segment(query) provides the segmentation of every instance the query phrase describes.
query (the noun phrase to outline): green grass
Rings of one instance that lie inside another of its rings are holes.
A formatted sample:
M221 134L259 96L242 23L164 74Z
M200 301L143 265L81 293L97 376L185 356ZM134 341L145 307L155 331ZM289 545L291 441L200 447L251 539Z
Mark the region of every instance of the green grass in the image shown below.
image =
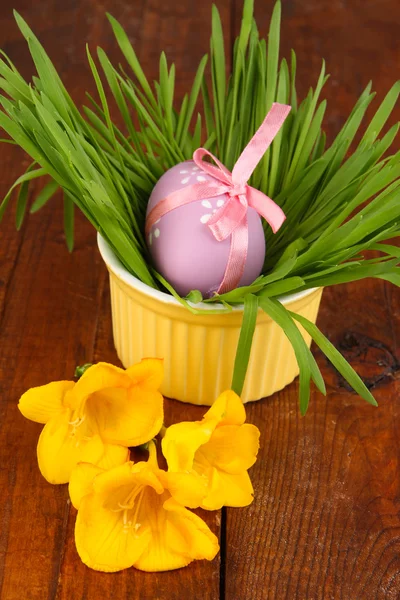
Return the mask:
M397 247L382 243L400 234L400 153L390 155L390 148L399 130L399 123L382 135L386 122L399 98L400 82L395 84L365 127L365 113L375 97L368 85L333 143L327 146L322 122L328 106L320 97L327 79L323 60L319 79L302 101L296 94L296 56L293 51L289 63L279 57L281 7L278 1L272 13L268 42L260 38L253 16L253 0L244 0L242 27L234 45L232 71L227 79L223 28L217 8L213 6L210 50L211 80L204 75L208 57L202 58L191 87L179 106L174 97L176 70L161 53L158 82L150 84L122 26L108 14L113 33L129 68L129 73L114 67L101 48L94 57L86 50L99 98L88 97L88 104L81 112L74 104L38 39L17 12L15 19L28 44L38 75L28 84L4 53L0 61L0 127L32 157L33 163L15 183L0 205L0 220L17 187L16 227L20 227L27 212L29 182L47 176L47 183L31 205L30 212L36 212L52 198L59 187L64 190L64 222L67 245L72 251L74 240L74 206L78 207L106 240L125 267L147 285L168 291L195 314L202 296L196 291L182 299L151 266L143 235L146 208L150 192L160 176L172 166L191 157L195 149L204 145L231 169L274 101L291 104L291 114L251 177L250 184L273 197L286 213L287 220L276 236L264 222L268 250L262 275L252 284L206 301L223 303L227 311L236 303L244 303L245 310L232 385L239 394L243 387L258 308L265 310L282 328L293 345L300 367L300 412L307 410L311 378L325 394L322 376L295 323L299 321L349 383L366 400L374 404L373 397L345 360L314 325L288 311L276 299L284 294L373 277L400 284L400 254ZM122 116L123 130L113 123L108 105L111 96ZM368 258L367 249L380 252L377 258Z

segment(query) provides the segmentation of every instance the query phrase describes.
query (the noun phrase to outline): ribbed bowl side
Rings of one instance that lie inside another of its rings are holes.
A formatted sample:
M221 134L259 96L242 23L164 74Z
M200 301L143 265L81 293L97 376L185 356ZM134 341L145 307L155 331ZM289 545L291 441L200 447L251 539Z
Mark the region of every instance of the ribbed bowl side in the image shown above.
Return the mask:
M165 377L161 391L166 396L194 404L210 405L221 392L231 386L233 368L240 330L241 315L231 313L220 315L197 316L190 313L184 308L173 307L160 301L148 300L145 294L127 286L110 270L110 282L114 341L118 355L125 368L145 357L163 358L165 362ZM260 311L254 336L248 371L242 397L244 402L255 400L268 396L281 389L298 375L298 368L292 346L280 328ZM315 322L323 289L317 289L306 296L287 305L292 310ZM307 344L311 339L303 332Z

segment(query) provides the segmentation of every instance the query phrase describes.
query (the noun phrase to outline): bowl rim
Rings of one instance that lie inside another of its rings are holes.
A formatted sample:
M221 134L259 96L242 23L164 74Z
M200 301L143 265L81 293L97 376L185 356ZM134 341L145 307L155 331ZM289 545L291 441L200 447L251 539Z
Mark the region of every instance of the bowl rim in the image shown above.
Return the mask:
M161 303L177 306L182 308L182 304L173 296L164 292L155 289L149 286L133 275L125 268L101 234L97 232L97 242L100 254L107 267L128 286ZM310 295L320 288L315 287L306 290L283 296L278 298L280 302L284 305L300 300ZM214 303L209 304L202 302L195 304L189 302L190 305L197 309L206 310L218 310L225 311L226 309L222 304ZM232 306L233 311L243 311L244 305L240 304Z

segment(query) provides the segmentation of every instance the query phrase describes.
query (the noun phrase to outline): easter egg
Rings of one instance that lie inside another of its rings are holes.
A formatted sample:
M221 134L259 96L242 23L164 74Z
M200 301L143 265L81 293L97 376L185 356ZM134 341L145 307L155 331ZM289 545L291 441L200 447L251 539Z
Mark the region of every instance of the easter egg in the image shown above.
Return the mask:
M230 252L231 236L221 242L217 240L207 225L208 220L230 199L227 193L215 197L194 201L171 210L155 223L147 233L147 243L155 268L174 288L181 296L185 296L192 290L199 290L205 298L212 296L218 289L224 277ZM147 215L162 200L175 191L197 183L215 179L191 161L186 161L171 168L159 179L151 194L147 209ZM239 286L249 285L260 275L265 257L265 239L261 219L255 210L249 206L247 211L248 227L248 248L246 262Z

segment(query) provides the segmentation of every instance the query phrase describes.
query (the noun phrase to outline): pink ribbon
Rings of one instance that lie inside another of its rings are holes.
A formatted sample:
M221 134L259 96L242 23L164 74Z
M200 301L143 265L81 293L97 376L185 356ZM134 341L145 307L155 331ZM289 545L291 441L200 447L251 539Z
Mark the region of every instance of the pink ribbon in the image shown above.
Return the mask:
M207 225L217 241L222 241L231 236L230 252L224 276L218 291L219 295L237 287L243 274L246 262L248 249L248 232L247 211L250 206L269 223L274 233L278 231L286 217L281 208L271 199L263 193L247 184L249 178L282 126L291 109L288 105L274 103L263 122L238 159L231 173L214 155L204 148L199 148L194 152L193 159L197 166L215 179L194 184L178 190L159 202L150 212L146 220L146 235L160 218L172 210L189 203L225 194L229 194L229 200L208 220ZM217 166L202 160L206 156L210 156Z

